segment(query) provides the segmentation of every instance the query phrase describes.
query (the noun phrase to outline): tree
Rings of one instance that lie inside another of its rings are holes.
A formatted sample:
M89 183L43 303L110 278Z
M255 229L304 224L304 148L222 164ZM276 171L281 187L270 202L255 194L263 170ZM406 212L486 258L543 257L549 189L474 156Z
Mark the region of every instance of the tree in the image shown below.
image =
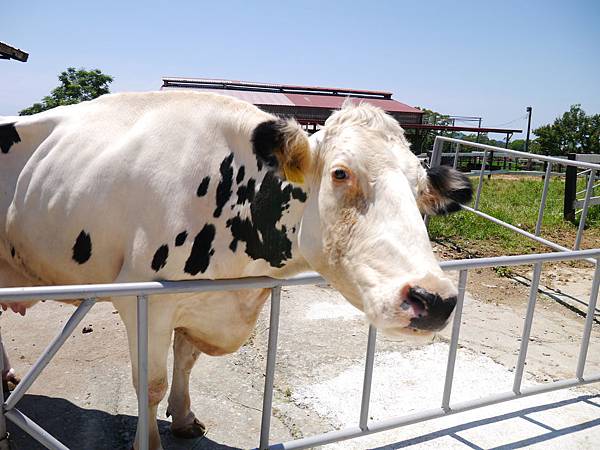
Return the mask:
M477 142L488 145L500 147L504 147L505 143L502 141L489 138L487 133L480 133L478 138L477 134L463 134L461 133L460 139L472 142Z
M565 155L569 153L600 153L600 114L588 116L579 104L575 104L560 117L556 118L553 124L545 125L533 130L540 148L540 152L549 155Z
M509 149L519 151L525 151L525 139L517 139L510 142L509 145ZM536 139L532 139L529 143L529 147L528 152L540 154L541 152L539 143Z
M19 112L19 115L29 115L37 113L62 105L76 104L82 101L91 100L109 92L109 84L113 81L113 77L102 73L99 69L89 70L82 68L77 70L71 66L57 77L61 84L52 90L50 95L44 97L40 103L34 103L31 107L26 108Z
M452 121L448 115L444 115L435 111L426 108L416 107L424 112L423 119L423 124L434 125L441 125L448 126L452 125ZM432 148L435 137L439 135L443 135L443 131L432 130L428 130L425 135L420 144L419 152L427 151ZM413 148L413 151L417 150Z

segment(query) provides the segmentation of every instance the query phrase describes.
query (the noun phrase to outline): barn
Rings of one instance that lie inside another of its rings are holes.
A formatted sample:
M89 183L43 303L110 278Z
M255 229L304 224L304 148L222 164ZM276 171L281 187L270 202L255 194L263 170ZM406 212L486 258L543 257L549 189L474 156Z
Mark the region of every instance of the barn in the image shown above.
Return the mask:
M161 90L184 89L213 92L236 97L254 104L266 111L274 114L293 117L309 131L315 131L318 126L322 125L332 112L340 108L346 99L350 98L359 102L368 102L383 109L393 116L401 125L422 124L424 111L392 99L392 92L309 86L304 86L199 78L163 78Z
M347 98L360 102L368 102L383 109L395 118L405 130L415 152L428 151L422 146L428 133L446 132L451 134L458 132L481 133L498 133L506 135L506 143L513 134L522 130L440 125L424 123L424 113L421 109L413 107L392 98L393 93L387 91L293 85L203 78L171 77L162 77L161 90L188 90L210 92L233 96L251 103L268 112L282 116L294 117L310 133L314 132L322 125L332 112L340 108Z

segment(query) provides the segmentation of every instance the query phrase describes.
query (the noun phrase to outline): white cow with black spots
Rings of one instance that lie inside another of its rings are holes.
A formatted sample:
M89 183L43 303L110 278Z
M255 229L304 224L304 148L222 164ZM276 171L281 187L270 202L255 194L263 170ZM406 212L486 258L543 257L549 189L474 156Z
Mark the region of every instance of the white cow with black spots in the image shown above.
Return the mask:
M330 116L323 129L309 139L295 122L280 119L233 98L205 93L157 92L107 95L96 100L59 108L28 117L0 118L0 286L53 285L168 280L236 278L263 275L280 278L307 270L317 270L376 326L390 335L434 331L444 326L456 303L456 287L442 272L432 252L421 214L446 213L471 198L471 186L465 177L452 169L424 170L410 150L400 125L383 111L367 104L348 106ZM201 436L206 430L191 410L188 386L190 370L201 353L220 356L237 350L250 334L269 291L251 289L231 292L152 296L149 302L149 385L150 417L156 417L157 406L168 391L166 359L169 345L174 341L175 364L168 404L174 434L185 437ZM136 304L133 298L113 298L113 302L127 328L132 365L133 383L137 385ZM157 424L153 420L150 429L151 449L161 448ZM10 304L13 309L24 312L25 304Z

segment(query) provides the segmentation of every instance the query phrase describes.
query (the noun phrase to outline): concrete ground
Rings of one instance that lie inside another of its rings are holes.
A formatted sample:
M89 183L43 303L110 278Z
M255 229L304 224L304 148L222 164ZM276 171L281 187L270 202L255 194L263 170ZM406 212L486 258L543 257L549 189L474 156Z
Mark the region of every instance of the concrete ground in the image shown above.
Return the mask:
M362 315L328 287L310 286L284 289L271 438L274 443L357 424L367 331ZM110 303L97 304L18 407L72 449L126 449L131 445L136 423L136 399L131 383L125 331ZM593 449L600 443L600 385L530 397L324 447L330 449L392 449L407 448L480 449L484 448ZM165 449L212 449L253 448L258 444L268 325L268 306L262 313L253 338L235 354L224 357L202 357L192 372L191 395L196 414L209 428L207 437L194 441L177 440L169 434L169 422L165 416L166 400L159 407L159 423ZM482 274L470 276L452 399L453 403L511 390L528 290L522 285L503 279L494 284ZM427 342L399 342L378 336L370 416L376 421L439 406L443 386L449 329ZM573 377L583 322L582 316L549 300L540 299L536 311L524 386ZM29 310L25 318L12 314L1 315L2 337L16 368L22 375L73 310L71 306L48 302ZM600 373L600 327L595 323L586 373ZM42 448L11 424L12 450ZM91 326L92 332L82 333L83 326Z

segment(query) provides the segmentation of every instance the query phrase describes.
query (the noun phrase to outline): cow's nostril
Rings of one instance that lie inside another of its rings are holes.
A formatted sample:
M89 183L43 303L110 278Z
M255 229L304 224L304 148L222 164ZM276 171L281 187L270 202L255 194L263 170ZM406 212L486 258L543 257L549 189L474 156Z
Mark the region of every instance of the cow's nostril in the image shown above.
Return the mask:
M420 318L426 316L428 308L427 301L423 296L416 293L414 288L410 288L406 299L401 306L403 310L408 310L412 308L415 316ZM423 290L419 288L415 288L421 290Z
M411 320L411 327L423 330L438 330L445 325L455 306L456 302L456 297L452 297L444 300L438 295L430 292L422 288L417 286L409 288L407 295L407 299L413 307L416 316Z

